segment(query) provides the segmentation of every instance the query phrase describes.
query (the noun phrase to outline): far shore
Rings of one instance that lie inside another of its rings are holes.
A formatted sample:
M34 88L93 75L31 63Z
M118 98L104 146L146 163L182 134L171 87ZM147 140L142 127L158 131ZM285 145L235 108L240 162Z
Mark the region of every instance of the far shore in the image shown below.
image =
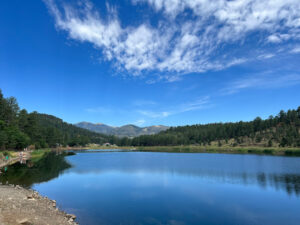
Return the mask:
M103 150L107 150L116 149L132 151L143 152L155 152L178 153L212 153L235 154L255 154L266 155L289 156L300 156L300 148L296 148L266 147L251 146L235 147L225 146L221 147L215 146L199 146L195 145L183 146L119 146L113 145L109 146L95 145L90 145L88 146L65 147L55 148L51 148L34 150L26 152L26 160L38 161L40 159L47 153L51 151L75 151L96 149ZM20 161L19 152L15 150L7 150L6 153L10 154L10 159L6 161L0 160L0 168L8 166Z
M70 147L55 149L56 150L82 150L97 149L101 150L118 149L135 151L154 152L161 152L184 153L217 153L240 154L258 154L279 155L296 156L300 156L300 148L287 147L283 148L279 147L270 147L252 146L234 147L226 146L222 147L214 146L199 146L195 145L183 146L120 146L110 145L112 146L90 145L92 146L78 147Z

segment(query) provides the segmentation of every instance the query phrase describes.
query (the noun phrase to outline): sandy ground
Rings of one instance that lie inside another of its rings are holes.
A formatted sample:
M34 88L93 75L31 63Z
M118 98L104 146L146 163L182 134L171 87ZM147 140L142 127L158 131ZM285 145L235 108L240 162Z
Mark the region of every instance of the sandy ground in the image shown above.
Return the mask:
M40 196L38 193L32 190L28 190L18 186L14 186L0 185L0 225L62 225L73 225L78 224L74 221L76 217L73 215L64 213L56 208L56 202L45 197Z

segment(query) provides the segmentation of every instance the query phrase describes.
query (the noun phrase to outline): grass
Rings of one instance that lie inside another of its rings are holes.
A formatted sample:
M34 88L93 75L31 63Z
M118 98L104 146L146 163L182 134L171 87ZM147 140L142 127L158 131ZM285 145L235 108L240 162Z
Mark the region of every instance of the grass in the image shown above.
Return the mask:
M39 150L34 150L31 154L31 161L36 162L38 161L45 156L50 152L51 152L51 149L37 149Z
M146 147L137 147L136 149L141 151L162 152L175 152L196 153L228 153L249 154L262 154L279 155L283 155L300 156L300 148L293 148L265 147L226 147L204 146L152 146Z
M133 146L110 146L94 145L90 145L86 147L70 148L65 148L59 149L63 151L66 150L74 150L79 149L77 150L94 149L117 149L132 150L150 152L161 152L184 153L220 153L243 154L254 154L277 155L296 156L300 156L300 148L286 147L287 148L279 147L273 147L251 146L236 146L238 147L224 146L219 147L217 146L200 146L196 145L178 146L141 146L137 147ZM34 163L38 161L51 151L51 149L40 149L34 150L31 154L31 159ZM4 151L11 157L16 157L19 152L11 151ZM0 152L0 156L4 153L4 152Z
M18 154L18 152L14 151L6 151L8 150L0 152L0 160L2 158L6 158L4 157L9 156L9 158L13 158L17 156Z
M44 157L49 153L51 152L51 149L39 149L31 152L31 156L30 160L35 163L42 159ZM19 156L19 151L15 151L9 150L11 151L4 151L0 152L0 163L2 162L3 164L3 160L1 160L1 159L5 159L3 158L8 155L10 158L10 159L14 158L18 160Z
M160 152L170 152L174 153L178 152L187 153L221 153L244 154L258 154L279 155L296 156L300 156L300 148L296 148L288 147L285 148L281 147L274 147L252 146L239 146L235 147L227 146L222 146L220 147L215 145L207 146L188 145L186 146L137 146L139 147L133 146L112 146L92 145L87 146L79 149L114 149L135 150L139 151Z

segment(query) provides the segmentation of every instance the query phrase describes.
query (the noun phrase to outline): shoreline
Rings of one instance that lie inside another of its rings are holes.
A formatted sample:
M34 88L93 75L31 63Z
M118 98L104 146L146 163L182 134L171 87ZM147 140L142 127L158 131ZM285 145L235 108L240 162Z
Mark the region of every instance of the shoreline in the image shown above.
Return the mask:
M210 146L91 146L89 147L72 147L66 148L54 149L52 150L71 151L82 150L97 149L101 150L116 149L137 151L148 152L159 152L182 153L214 153L235 154L256 154L265 155L288 156L300 156L300 148L288 147L286 148L282 147L259 147L255 146L239 147L232 147L226 146L222 147Z
M300 148L283 148L261 147L221 147L207 146L209 147L201 146L158 146L154 147L151 146L147 147L142 147L138 148L138 151L152 152L156 152L189 153L212 153L235 154L250 154L263 155L286 156L300 156Z
M19 224L28 225L32 224L37 225L42 225L46 224L51 225L75 225L79 223L75 222L76 216L72 214L68 214L65 212L57 208L55 200L50 200L49 198L42 196L37 192L31 189L26 189L20 186L8 185L0 185L0 224L3 225L21 225Z
M108 146L97 146L93 145L83 147L79 146L73 147L67 147L53 148L39 149L31 151L26 152L26 156L21 160L28 160L37 161L42 158L48 153L52 151L62 152L63 151L70 151L93 150L108 150L115 149L126 150L134 152L154 152L177 153L210 153L233 154L249 154L260 155L283 156L300 156L300 148L294 147L276 147L246 146L232 147L228 146L224 146L220 147L216 146L198 146L194 145L180 146L114 146L116 145ZM0 161L0 169L14 164L20 161L20 157L13 157L7 161ZM17 151L9 151L13 154L17 154Z
M75 221L76 216L65 212L57 208L56 201L43 196L31 189L27 189L17 185L0 185L0 225L29 225L33 224L38 225L42 225L46 224L50 225L54 225L58 224L63 225L72 225L79 224ZM229 148L229 147L199 146L159 146L135 147L101 146L94 146L97 148L84 147L49 149L40 149L29 153L30 159L37 160L42 157L48 152L53 151L71 151L93 149L105 150L114 149L119 149L130 150L134 152L155 152L178 153L212 153L235 154L252 154L263 155L286 156L300 156L300 148L285 148L241 147L235 147ZM11 165L13 160L20 161L17 156L6 162Z
M31 154L32 152L30 151L26 152L22 151L22 157L18 156L12 157L8 160L6 161L0 160L0 169L4 167L6 167L14 164L20 161L26 161L31 159ZM13 150L14 154L16 154L15 150L14 152ZM19 151L18 153L20 153Z
M13 158L7 161L1 162L0 165L0 169L4 167L12 165L19 161L19 158Z

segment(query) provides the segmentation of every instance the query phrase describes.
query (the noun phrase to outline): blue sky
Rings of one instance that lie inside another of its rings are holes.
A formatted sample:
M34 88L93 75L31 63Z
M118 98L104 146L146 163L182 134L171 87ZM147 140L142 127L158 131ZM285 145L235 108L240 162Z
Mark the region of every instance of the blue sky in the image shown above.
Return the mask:
M202 123L251 120L257 116L265 117L276 114L282 109L297 108L300 104L300 0L235 0L231 1L221 0L212 1L204 0L139 0L109 1L65 0L25 1L11 0L0 2L0 87L6 96L15 96L23 109L55 115L71 123L83 121L104 123L115 126L134 124L141 126L161 124L174 126L179 125Z

